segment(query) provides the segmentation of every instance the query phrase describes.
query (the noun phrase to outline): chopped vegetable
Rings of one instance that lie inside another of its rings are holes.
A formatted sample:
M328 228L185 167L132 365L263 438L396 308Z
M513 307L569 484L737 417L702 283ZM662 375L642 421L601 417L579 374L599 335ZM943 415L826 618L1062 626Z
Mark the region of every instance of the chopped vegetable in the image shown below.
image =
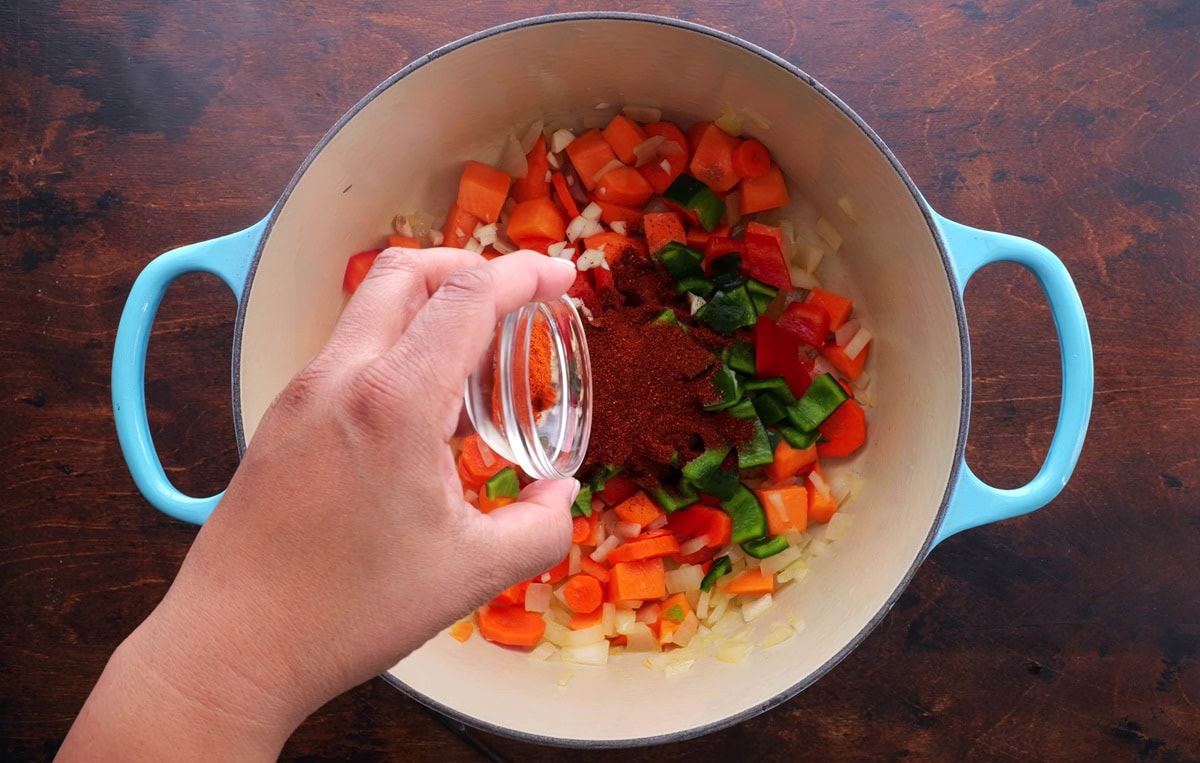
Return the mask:
M619 161L612 149L599 130L591 129L574 139L565 149L577 173L589 192L596 186L594 178L597 172L614 161Z
M480 634L487 640L510 646L529 647L537 646L546 630L546 623L540 615L514 606L504 607L488 605L477 613Z
M491 223L497 221L510 189L511 179L509 175L500 170L475 161L468 161L460 178L457 205L462 210L486 223Z
M778 166L772 164L768 171L764 175L744 179L741 183L741 213L747 215L788 205L790 200L784 179Z

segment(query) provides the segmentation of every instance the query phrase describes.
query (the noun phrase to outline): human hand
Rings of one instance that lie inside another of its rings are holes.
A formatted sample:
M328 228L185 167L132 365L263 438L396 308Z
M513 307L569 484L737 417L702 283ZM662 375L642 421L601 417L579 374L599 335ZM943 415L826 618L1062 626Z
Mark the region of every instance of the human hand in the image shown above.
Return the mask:
M383 252L345 310L328 343L283 391L265 415L221 503L199 533L173 585L157 609L119 649L71 734L96 711L97 693L139 685L131 671L156 684L205 720L198 731L217 744L244 737L244 750L272 756L304 717L341 691L382 672L447 625L511 585L551 567L565 556L572 535L569 507L579 486L575 480L531 483L514 504L484 515L465 502L448 443L458 425L465 381L488 344L498 319L528 302L558 298L575 278L572 263L522 251L489 261L463 250L391 250ZM176 758L181 747L166 748Z

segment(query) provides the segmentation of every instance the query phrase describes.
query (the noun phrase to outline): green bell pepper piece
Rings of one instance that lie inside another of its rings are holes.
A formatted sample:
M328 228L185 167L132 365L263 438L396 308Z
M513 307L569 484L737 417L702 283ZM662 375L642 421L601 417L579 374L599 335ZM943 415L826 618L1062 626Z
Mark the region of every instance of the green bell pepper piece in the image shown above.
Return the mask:
M777 288L754 279L747 279L746 286L756 310L759 315L763 314L775 299L779 292Z
M572 505L570 514L574 517L590 517L592 513L592 487L587 484L582 484L579 493Z
M705 411L718 411L727 409L738 403L742 397L742 390L738 377L729 367L722 364L717 370L712 379L713 385L721 396L719 401L714 403L702 406Z
M651 495L659 506L663 508L665 512L669 514L695 504L699 500L696 492L686 480L681 480L677 492L672 492L661 486L650 491Z
M775 426L783 438L791 446L798 449L805 449L816 443L820 436L819 432L803 432L797 428L786 424L781 423Z
M753 422L755 429L755 434L751 439L737 446L738 460L739 469L748 469L772 464L774 451L770 444L766 430L761 421L755 418Z
M812 432L842 404L850 397L832 375L826 373L816 378L797 403L788 407L788 417L791 424L804 432Z
M757 321L757 316L749 295L743 285L729 291L716 291L707 303L698 310L695 317L719 333L729 334L738 328L754 326Z
M725 361L728 366L735 371L751 376L756 373L755 349L754 345L741 341L737 341L725 351Z
M673 277L678 281L690 278L704 278L704 272L702 267L703 255L699 252L683 244L676 242L669 242L655 254L664 264Z
M774 395L769 394L758 394L753 398L752 403L756 414L765 426L772 426L786 419L787 413L786 406L780 403Z
M748 555L754 558L761 559L767 558L781 552L787 548L789 544L785 536L774 536L751 540L741 544L742 550Z
M706 298L714 291L715 287L712 282L704 278L690 277L678 281L676 288L678 294L692 293L699 297Z
M764 510L755 494L744 485L739 484L731 498L721 501L720 507L730 515L732 522L731 542L742 543L765 536L767 532L767 522Z
M663 195L667 199L695 213L704 229L709 232L714 230L724 215L726 210L725 203L701 181L687 175L680 175L668 188Z
M514 468L510 466L505 468L498 472L484 484L484 488L489 499L507 498L514 498L518 496L520 487L517 475Z
M721 556L715 560L709 570L703 578L700 586L702 591L711 591L717 580L721 577L730 573L732 569L732 564L728 556Z

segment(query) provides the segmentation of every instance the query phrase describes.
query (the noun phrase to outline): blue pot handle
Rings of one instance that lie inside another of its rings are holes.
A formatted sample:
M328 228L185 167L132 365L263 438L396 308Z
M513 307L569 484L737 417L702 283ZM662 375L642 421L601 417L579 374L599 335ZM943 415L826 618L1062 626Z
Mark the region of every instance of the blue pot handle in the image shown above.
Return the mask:
M177 278L188 273L203 272L217 276L229 287L240 303L251 262L267 225L265 219L248 229L219 238L189 245L164 253L149 263L134 282L121 317L115 342L112 373L112 396L119 443L135 483L146 499L159 510L174 518L195 524L202 524L218 503L223 493L203 498L190 497L177 490L167 478L154 446L147 417L144 382L147 348L155 315L167 288Z
M974 229L940 217L937 221L958 276L960 294L971 276L984 265L1004 261L1018 264L1032 271L1046 296L1058 335L1062 367L1062 392L1058 421L1045 461L1036 476L1026 486L1007 490L993 488L980 480L964 461L945 517L939 529L935 544L962 530L1028 513L1044 506L1056 497L1066 484L1078 460L1085 437L1092 405L1094 380L1093 355L1088 326L1080 298L1066 267L1052 252L1035 242L1005 234Z

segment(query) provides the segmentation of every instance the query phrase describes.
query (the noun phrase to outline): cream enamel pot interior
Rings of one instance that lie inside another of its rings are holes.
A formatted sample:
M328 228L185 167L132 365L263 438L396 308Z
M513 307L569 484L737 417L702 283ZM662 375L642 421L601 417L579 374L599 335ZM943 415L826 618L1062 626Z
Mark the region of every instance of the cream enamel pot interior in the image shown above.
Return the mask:
M574 666L568 687L557 686L563 663L541 663L475 638L462 645L441 634L391 670L387 678L410 695L470 725L545 743L575 746L614 746L652 743L705 733L748 718L789 698L829 670L881 620L932 546L955 531L1034 510L1057 496L1075 466L1091 411L1092 350L1079 298L1061 261L1036 243L956 225L933 212L883 143L853 112L807 75L764 50L710 29L656 17L612 14L574 14L527 20L479 33L413 62L363 98L322 140L267 218L246 231L166 253L149 264L133 288L118 334L113 370L114 404L121 444L138 486L153 504L174 517L201 523L220 497L185 497L170 485L155 454L144 412L143 370L150 325L168 283L183 272L206 271L222 277L239 298L232 380L238 446L243 452L271 400L326 340L342 306L341 277L349 254L378 245L398 211L446 207L465 159L495 160L505 133L539 118L574 120L597 115L597 104L651 104L683 123L715 116L723 104L752 109L770 122L766 130L747 120L746 131L767 144L796 191L838 224L846 239L841 256L827 257L819 274L830 288L848 293L876 338L869 367L878 404L869 410L870 442L853 461L867 483L849 507L855 523L832 555L816 560L808 577L784 591L760 632L794 612L807 626L792 639L733 666L707 657L689 672L669 678L645 667L636 655L617 656L606 669ZM1049 299L1062 347L1064 386L1059 422L1046 462L1029 486L1001 492L982 484L963 463L970 395L970 359L961 289L977 267L1002 259L1031 268ZM852 198L862 222L849 225L836 204L843 195Z

